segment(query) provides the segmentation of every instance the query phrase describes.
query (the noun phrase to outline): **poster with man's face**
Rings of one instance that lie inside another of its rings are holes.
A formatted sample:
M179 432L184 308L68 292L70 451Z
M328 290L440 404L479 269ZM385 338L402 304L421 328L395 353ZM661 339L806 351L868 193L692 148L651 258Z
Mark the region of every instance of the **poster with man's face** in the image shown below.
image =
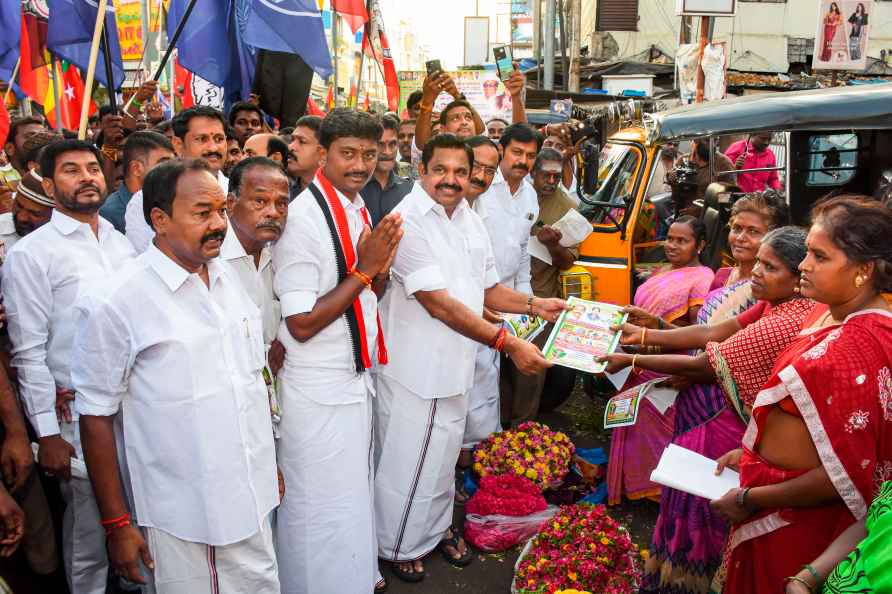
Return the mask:
M813 69L861 71L865 69L867 60L867 51L874 4L874 0L818 0L818 21L813 60Z

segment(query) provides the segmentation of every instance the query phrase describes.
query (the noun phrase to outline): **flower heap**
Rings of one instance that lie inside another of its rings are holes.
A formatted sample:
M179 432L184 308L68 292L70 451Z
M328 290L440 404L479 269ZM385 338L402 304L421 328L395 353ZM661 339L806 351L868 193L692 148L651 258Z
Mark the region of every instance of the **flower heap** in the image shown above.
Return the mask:
M580 505L563 506L558 513L531 542L529 549L517 568L514 584L518 594L553 594L570 589L609 594L631 594L638 591L641 577L640 555L627 530L607 515L605 506Z
M534 482L543 490L560 483L569 471L569 465L575 450L571 441L564 433L552 431L548 426L534 422L525 422L515 429L492 434L477 446L474 456L474 470L481 478L495 475L510 474L524 477Z
M547 504L539 488L528 479L515 475L502 475L498 476L489 476L482 478L479 488L466 504L466 509L468 513L484 516L494 515L515 516L526 516L546 509Z

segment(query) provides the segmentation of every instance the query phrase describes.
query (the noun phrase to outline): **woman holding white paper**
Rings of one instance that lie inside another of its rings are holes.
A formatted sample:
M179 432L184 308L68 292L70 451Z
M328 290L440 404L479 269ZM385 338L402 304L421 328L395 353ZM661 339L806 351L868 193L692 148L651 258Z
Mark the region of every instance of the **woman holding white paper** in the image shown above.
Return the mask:
M714 459L722 454L722 450L739 442L757 391L770 375L770 367L775 357L793 340L814 303L797 295L799 276L797 268L805 253L805 231L794 227L784 227L770 232L763 238L752 280L753 296L763 301L742 314L720 324L667 330L647 330L630 324L624 325L621 343L627 346L657 346L676 351L706 346L706 352L696 356L680 355L648 355L616 353L607 357L610 372L629 366L687 378L696 384L680 394L676 402L676 432L673 443ZM677 592L706 593L714 570L718 568L727 530L723 518L710 510L705 500L668 488L661 495L661 513L655 528L651 557L646 566L644 592L659 592L671 586ZM701 384L721 384L725 406L712 406L715 412L695 426L705 391L693 389Z
M701 433L725 406L724 394L718 384L694 384L686 389L682 401L662 412L648 399L640 402L637 421L634 425L612 429L607 480L609 505L619 504L622 499L660 498L662 490L649 479L658 461L660 454L673 439L693 431ZM748 194L736 201L731 211L728 244L736 265L718 270L709 293L697 315L697 325L704 326L718 324L737 316L755 304L750 285L753 270L762 238L768 231L786 225L789 218L787 206L781 197L773 192ZM629 322L653 330L680 327L636 306L628 306ZM700 530L697 537L715 545L700 547L705 550L715 550L716 565L727 534L727 527L723 523L716 523L716 535ZM624 390L637 390L642 383L660 374L651 373L639 375L625 385ZM724 448L716 451L718 456L739 442L743 429L741 425L738 435ZM702 349L707 345L705 339L693 348Z
M808 255L801 265L801 293L826 305L812 313L803 331L775 362L773 374L756 398L749 427L743 440L744 449L729 453L719 464L740 468L741 487L712 502L714 509L735 524L730 540L725 594L782 591L786 577L794 577L852 523L864 517L883 481L892 478L892 314L882 294L892 291L892 251L888 239L892 234L892 212L868 197L842 196L820 203L813 213L814 223L808 235Z

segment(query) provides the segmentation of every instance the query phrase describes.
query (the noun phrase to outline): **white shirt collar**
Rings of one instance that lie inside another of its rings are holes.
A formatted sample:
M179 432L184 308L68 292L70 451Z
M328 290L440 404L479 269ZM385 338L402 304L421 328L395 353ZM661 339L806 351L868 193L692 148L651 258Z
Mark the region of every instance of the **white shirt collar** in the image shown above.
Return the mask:
M171 292L175 292L193 275L162 252L152 242L142 257L163 281ZM216 258L207 263L210 284L210 288L214 286L223 273Z
M433 211L445 218L450 218L446 215L445 208L434 200L427 192L419 182L416 182L415 186L411 194L415 195L419 211L423 215L427 214L429 211ZM466 198L462 198L461 202L457 205L453 213L453 218L466 209L471 208Z
M64 236L70 235L82 227L86 227L89 231L89 224L80 221L62 212L57 209L53 209L50 221L55 228ZM100 237L104 236L112 225L101 216L98 219L98 233Z
M220 257L226 261L247 257L248 255L241 241L238 237L233 227L230 219L229 225L223 242L221 248Z
M357 191L356 198L352 201L332 184L332 186L343 208L350 209L360 210L365 207L365 203L360 193ZM313 182L318 188L322 193L324 197L325 191L321 183L315 178Z

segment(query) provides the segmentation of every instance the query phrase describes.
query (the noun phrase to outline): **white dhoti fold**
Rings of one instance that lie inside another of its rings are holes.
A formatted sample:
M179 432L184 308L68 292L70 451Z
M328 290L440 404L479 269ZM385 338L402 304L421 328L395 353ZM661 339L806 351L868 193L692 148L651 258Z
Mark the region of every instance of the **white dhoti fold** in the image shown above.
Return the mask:
M382 559L399 562L419 559L430 553L443 538L453 519L455 466L461 449L467 414L467 395L433 399L423 399L383 375L378 376L376 410L376 451L375 506L379 555Z
M68 584L72 594L105 594L108 576L108 561L105 535L90 479L73 477L68 481L60 481L62 495L66 503L66 507L63 518L63 557ZM80 439L79 423L76 419L73 423L61 423L61 436L74 447L77 457L83 461L84 457Z
M499 388L500 358L499 352L485 345L478 345L475 364L474 384L468 394L468 410L463 445L463 449L472 449L480 442L493 433L501 431Z
M374 522L372 448L372 395L351 404L320 404L312 399L312 390L304 390L282 374L280 378L279 400L282 412L278 445L278 460L285 482L286 494L277 512L277 549L280 561L280 578L283 594L369 593L373 591L378 573Z
M270 522L268 518L261 529L248 539L225 546L215 546L182 540L162 530L149 527L143 529L155 567L147 589L149 593L166 594L280 594L277 572L277 562Z

